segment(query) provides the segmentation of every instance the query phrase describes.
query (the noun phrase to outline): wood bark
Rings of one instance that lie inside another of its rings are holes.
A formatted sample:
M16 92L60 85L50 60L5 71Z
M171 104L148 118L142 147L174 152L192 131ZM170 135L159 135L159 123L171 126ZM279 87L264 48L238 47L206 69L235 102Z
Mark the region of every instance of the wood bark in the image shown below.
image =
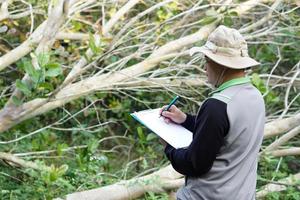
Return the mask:
M82 192L79 192L67 195L66 200L96 200L101 199L106 200L104 199L118 200L133 199L138 197L142 195L146 192L162 192L168 190L174 189L180 187L184 182L182 175L178 173L169 165L169 166L163 168L158 171L148 175L134 179L126 181L122 181L111 185L100 188Z
M257 191L256 197L259 199L261 199L267 195L268 193L273 192L278 192L283 191L287 189L287 186L285 185L296 185L297 181L298 183L300 179L300 173L297 173L297 174L289 176L290 177L282 179L278 181L277 180L278 184L271 183L264 186L262 190L258 192ZM300 189L299 183L298 185L298 189Z

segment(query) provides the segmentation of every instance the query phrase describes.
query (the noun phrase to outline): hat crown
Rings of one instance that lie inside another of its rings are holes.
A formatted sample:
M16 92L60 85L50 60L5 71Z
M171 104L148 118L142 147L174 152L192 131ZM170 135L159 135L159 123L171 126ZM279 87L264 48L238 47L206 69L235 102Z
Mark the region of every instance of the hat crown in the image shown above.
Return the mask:
M223 25L221 25L215 29L209 36L207 41L207 45L209 49L211 46L215 46L214 49L210 49L217 52L219 48L219 53L224 53L235 54L235 56L248 56L247 43L241 34L235 29L229 28Z

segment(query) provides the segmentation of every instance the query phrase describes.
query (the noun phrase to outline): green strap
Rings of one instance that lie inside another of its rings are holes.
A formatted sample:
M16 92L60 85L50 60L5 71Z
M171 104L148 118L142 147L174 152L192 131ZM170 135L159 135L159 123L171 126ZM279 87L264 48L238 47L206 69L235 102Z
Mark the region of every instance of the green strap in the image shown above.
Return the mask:
M208 94L211 95L215 93L223 91L223 90L232 86L248 83L252 82L251 81L249 77L240 77L242 78L237 78L229 80L230 81L225 82L218 87L217 89L210 93Z

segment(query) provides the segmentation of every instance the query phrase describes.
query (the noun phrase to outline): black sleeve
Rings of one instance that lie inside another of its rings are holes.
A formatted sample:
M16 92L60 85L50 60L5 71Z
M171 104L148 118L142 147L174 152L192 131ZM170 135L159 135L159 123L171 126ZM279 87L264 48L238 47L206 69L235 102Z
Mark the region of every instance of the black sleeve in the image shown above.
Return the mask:
M186 114L187 116L186 120L181 124L181 125L190 131L193 132L194 129L196 116L188 114Z
M196 118L196 125L193 140L188 148L182 148L176 149L168 144L165 149L166 156L170 161L174 169L180 173L184 175L191 176L200 176L206 173L210 170L217 155L222 145L223 145L224 137L229 131L229 123L227 115L226 108L227 107L225 103L216 99L211 98L206 100L201 107L197 117Z

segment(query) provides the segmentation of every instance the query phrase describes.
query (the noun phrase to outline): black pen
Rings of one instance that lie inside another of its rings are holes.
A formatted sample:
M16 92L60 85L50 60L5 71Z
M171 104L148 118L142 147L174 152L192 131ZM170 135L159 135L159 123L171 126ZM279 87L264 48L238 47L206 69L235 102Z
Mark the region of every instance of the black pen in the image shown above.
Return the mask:
M170 103L166 108L164 108L160 114L159 118L160 117L162 116L162 112L166 111L168 111L172 105L174 105L179 98L179 96L176 96Z

